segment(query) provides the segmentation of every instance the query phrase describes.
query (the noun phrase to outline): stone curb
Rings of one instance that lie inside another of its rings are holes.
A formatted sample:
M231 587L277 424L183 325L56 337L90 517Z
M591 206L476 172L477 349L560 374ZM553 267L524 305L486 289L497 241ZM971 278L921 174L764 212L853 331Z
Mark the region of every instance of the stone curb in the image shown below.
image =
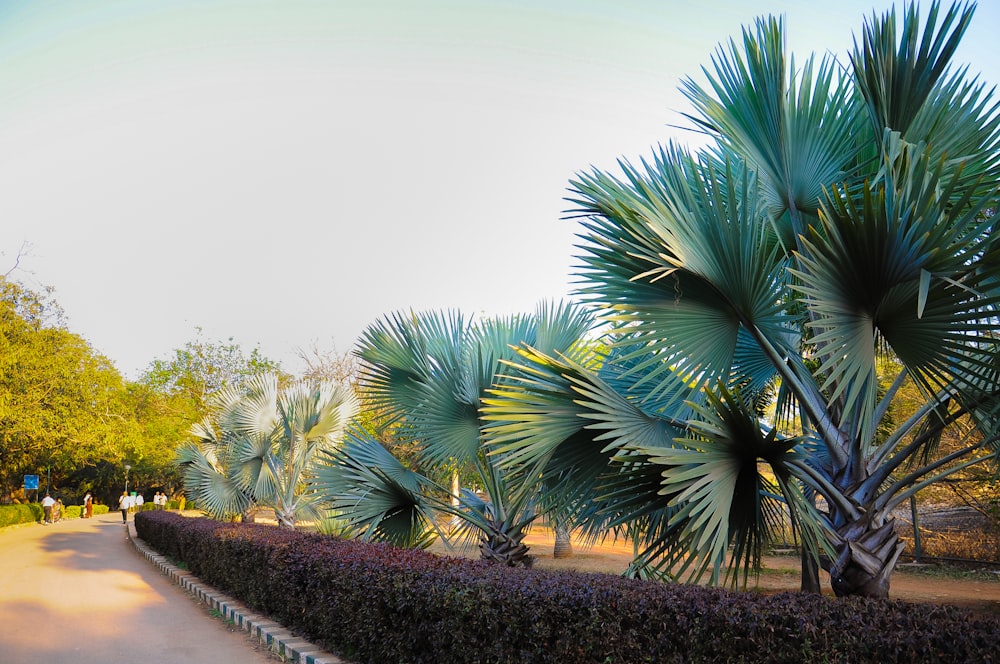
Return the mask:
M186 591L196 600L219 612L224 618L259 641L284 660L300 664L349 664L343 660L294 635L281 625L264 616L253 612L239 602L201 582L197 577L174 566L165 557L149 548L136 534L134 524L131 520L128 524L128 540L136 551L153 564L174 583Z

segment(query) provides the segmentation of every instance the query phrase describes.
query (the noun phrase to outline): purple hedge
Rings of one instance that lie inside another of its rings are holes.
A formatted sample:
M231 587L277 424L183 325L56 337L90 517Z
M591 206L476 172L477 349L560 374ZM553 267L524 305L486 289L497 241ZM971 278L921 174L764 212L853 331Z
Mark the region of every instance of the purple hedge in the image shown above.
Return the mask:
M193 574L323 647L359 662L595 663L670 662L1000 662L1000 621L953 607L860 599L843 600L793 593L766 595L625 579L610 575L516 569L486 565L480 562L257 525L227 524L160 511L136 514L138 535L164 555L185 562Z

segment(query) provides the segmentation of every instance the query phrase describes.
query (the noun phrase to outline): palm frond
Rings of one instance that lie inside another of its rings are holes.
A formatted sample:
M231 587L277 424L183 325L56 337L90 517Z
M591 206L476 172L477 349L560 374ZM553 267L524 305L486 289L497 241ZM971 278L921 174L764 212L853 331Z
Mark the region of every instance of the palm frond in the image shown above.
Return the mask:
M933 1L921 35L921 23L916 3L909 3L905 11L901 33L897 39L897 24L895 8L878 19L875 15L865 22L860 46L855 40L852 62L856 84L863 97L875 138L880 137L885 128L898 132L909 140L909 131L942 78L973 15L974 6L967 3L961 8L957 2L944 14L939 27L940 2Z
M869 441L877 423L870 418L877 402L876 351L883 339L909 371L932 391L954 380L959 358L965 358L964 371L990 371L990 359L972 365L984 345L995 345L981 334L993 329L1000 291L991 286L1000 276L1000 264L982 265L982 240L992 231L993 221L981 214L987 199L955 203L950 195L955 179L943 183L941 163L931 164L925 148L901 143L898 136L886 139L884 177L875 190L838 187L828 198L821 215L822 226L805 242L796 287L804 296L813 315L814 343L823 351L821 372L832 401L843 397L846 411L859 412L857 435Z
M232 440L233 453L231 462L226 470L233 482L244 492L260 501L271 502L271 497L278 493L283 485L283 464L289 460L279 458L274 454L271 437L244 435Z
M234 385L224 389L216 398L214 406L215 417L223 430L250 435L271 435L277 423L276 403L278 398L278 378L273 373L254 377L242 385Z
M433 512L423 492L441 490L426 478L406 468L379 443L360 432L352 432L342 447L320 452L320 461L309 488L323 498L323 502L342 515L351 529L361 532L363 538L374 541L384 541L404 547L429 543L428 532L434 530Z
M699 418L688 422L692 435L675 440L675 447L652 451L638 450L650 455L649 463L662 467L661 494L671 495L669 506L677 510L670 520L671 536L648 541L647 545L663 555L666 567L677 567L695 582L708 570L715 582L725 567L729 545L733 546L733 564L728 567L729 581L735 585L740 571L745 584L750 573L759 570L763 549L782 528L785 505L800 509L804 504L795 496L788 496L793 475L792 461L799 459L797 438L779 438L774 430L764 431L746 403L720 385L717 393L709 392L707 406L696 406ZM814 536L807 540L812 546L817 543Z
M225 519L245 512L252 504L250 497L217 464L196 445L190 443L179 446L177 454L177 461L183 476L185 489L190 499L195 500L212 518Z
M590 216L584 225L588 232L583 276L592 283L580 292L606 308L622 337L614 343L623 362L630 362L641 380L683 397L685 391L676 389L678 379L693 388L729 379L741 328L751 326L777 347L794 353L796 321L785 311L780 294L784 286L786 258L770 232L751 173L738 162L728 161L721 165L697 161L677 150L665 153L643 173L625 166L628 185L600 172L574 183L582 213Z
M865 144L859 112L847 81L840 72L832 58L808 59L801 70L796 70L794 61L787 65L784 50L784 28L781 19L758 19L754 30L743 29L742 49L732 40L727 51L721 48L712 59L714 71L703 70L709 80L707 90L689 78L682 81L682 91L701 116L688 116L708 129L721 141L743 155L761 174L770 217L778 222L786 212L812 214L818 209L824 183L840 181L853 174L859 163L859 152ZM803 227L800 222L793 232L802 233Z
M958 175L957 192L970 193L973 197L990 196L1000 182L1000 102L993 98L994 88L987 90L985 83L966 79L967 67L962 67L951 76L941 81L921 108L906 134L905 139L911 143L925 143L928 147L931 162L944 161L944 181Z

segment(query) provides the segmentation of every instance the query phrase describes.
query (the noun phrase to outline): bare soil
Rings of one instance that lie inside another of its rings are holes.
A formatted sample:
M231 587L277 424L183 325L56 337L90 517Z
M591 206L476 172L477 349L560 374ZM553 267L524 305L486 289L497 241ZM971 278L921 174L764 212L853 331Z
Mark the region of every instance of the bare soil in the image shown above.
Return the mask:
M890 598L911 602L961 606L982 613L1000 615L1000 569L988 569L971 572L935 565L915 565L903 562L892 576ZM587 572L618 574L624 572L633 557L632 544L623 542L607 542L586 548L574 541L572 557L559 559L552 558L553 538L550 530L534 529L525 539L536 558L534 567L540 569L570 569ZM800 563L796 554L767 556L760 576L754 590L758 592L798 591L800 587ZM430 549L436 553L476 557L479 551L457 553L447 551L439 542ZM821 571L821 582L828 586L828 579ZM832 590L826 587L823 594L833 595Z

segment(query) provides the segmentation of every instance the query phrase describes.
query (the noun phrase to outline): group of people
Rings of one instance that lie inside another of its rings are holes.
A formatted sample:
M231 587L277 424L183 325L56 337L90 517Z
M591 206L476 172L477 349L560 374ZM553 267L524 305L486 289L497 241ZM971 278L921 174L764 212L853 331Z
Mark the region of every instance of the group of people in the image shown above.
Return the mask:
M62 518L63 504L61 498L57 499L52 498L48 492L41 503L44 515L42 522L45 526L58 521Z
M61 498L54 498L47 492L41 502L44 515L42 521L42 525L48 525L59 521L64 514L64 505ZM118 507L122 514L123 523L126 522L128 512L141 511L145 502L143 495L137 492L132 494L123 491L118 502ZM93 518L94 499L89 491L84 497L80 517L85 518ZM167 509L168 498L166 493L157 491L153 498L154 509L161 510Z
M42 521L42 525L48 525L59 521L64 514L64 505L61 498L54 498L47 492L41 502L44 515ZM123 491L119 499L119 508L122 514L123 524L127 519L127 513L134 511L141 511L145 502L143 495L137 492L132 494ZM93 518L94 499L90 492L87 492L84 498L80 516L84 518ZM168 498L166 493L157 491L153 498L154 509L161 510L167 509Z
M41 503L43 510L43 517L42 524L47 525L57 522L63 517L64 505L61 498L54 498L47 492ZM91 518L93 515L93 500L92 495L88 492L84 498L84 502L81 511L81 518Z
M134 511L141 511L145 502L143 495L138 492L133 495L123 491L119 499L119 510L121 511L123 524L127 522L127 513ZM153 499L154 509L161 510L166 509L168 500L167 494L157 491Z

